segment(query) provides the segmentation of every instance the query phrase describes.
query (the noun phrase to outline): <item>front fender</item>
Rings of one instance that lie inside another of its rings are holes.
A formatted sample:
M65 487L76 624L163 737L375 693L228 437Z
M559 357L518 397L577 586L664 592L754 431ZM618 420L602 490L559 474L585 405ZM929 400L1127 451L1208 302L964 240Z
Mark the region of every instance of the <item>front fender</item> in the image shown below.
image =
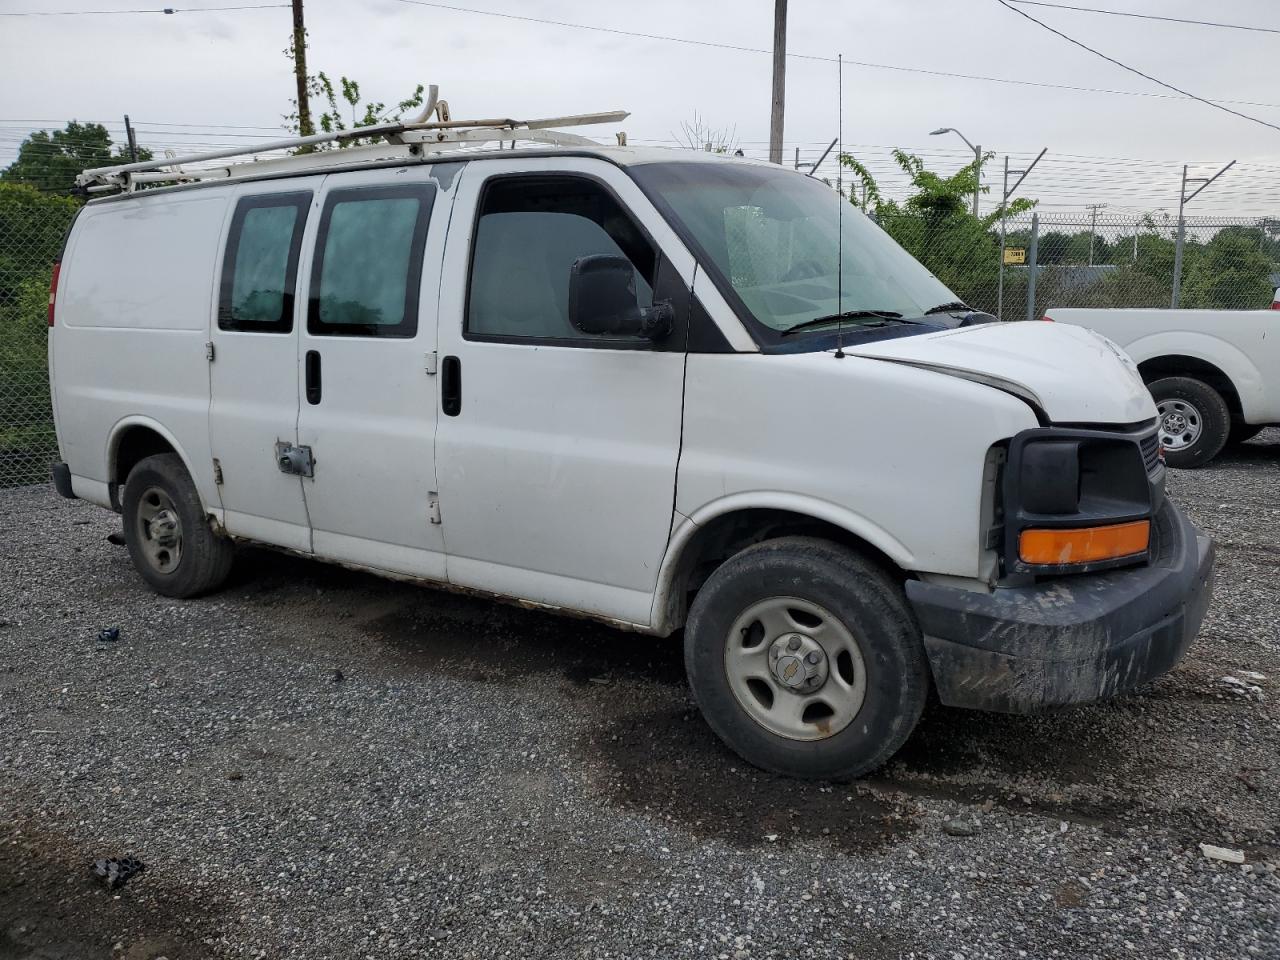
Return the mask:
M650 618L653 632L663 635L670 633L676 626L678 604L674 603L681 560L697 533L719 517L751 509L780 510L829 523L846 531L878 549L903 570L913 569L915 560L910 550L889 532L869 519L848 508L815 497L781 491L762 490L727 495L704 504L689 516L677 513L675 525L660 567Z

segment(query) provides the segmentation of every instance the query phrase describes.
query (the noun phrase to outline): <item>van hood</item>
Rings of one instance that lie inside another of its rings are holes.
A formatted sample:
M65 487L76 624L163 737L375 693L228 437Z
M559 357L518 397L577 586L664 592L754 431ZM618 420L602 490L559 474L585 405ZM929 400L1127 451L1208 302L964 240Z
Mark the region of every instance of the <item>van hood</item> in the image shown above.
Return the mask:
M1156 408L1131 358L1110 340L1085 328L1042 321L1024 321L981 325L871 343L844 349L847 354L905 364L983 383L1023 398L1055 423L1089 423L1130 424L1155 418Z

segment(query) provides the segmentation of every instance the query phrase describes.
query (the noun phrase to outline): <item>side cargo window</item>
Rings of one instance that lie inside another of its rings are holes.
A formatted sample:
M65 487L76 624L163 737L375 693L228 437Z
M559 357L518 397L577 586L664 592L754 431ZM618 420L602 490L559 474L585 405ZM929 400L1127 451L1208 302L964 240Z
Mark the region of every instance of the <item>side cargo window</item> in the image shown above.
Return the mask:
M221 276L218 318L219 328L225 330L270 333L288 333L292 330L297 268L303 231L312 195L309 191L240 198L233 216Z
M307 330L312 335L412 338L417 332L419 290L427 230L435 193L433 185L410 184L384 187L357 187L329 192L321 218L311 279Z
M568 311L570 270L577 259L592 255L610 255L628 258L635 270L635 288L640 306L652 306L657 257L653 246L607 188L588 178L565 176L498 177L486 186L481 200L473 248L464 336L474 340L501 340L588 341L582 345L600 345L602 337L581 332L570 324ZM608 338L637 342L643 337Z

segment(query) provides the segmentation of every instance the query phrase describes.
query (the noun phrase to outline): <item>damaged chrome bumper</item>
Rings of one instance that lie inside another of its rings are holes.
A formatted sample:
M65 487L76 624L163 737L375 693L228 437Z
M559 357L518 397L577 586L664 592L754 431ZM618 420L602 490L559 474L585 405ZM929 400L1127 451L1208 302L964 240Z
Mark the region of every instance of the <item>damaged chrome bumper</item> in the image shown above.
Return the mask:
M1199 630L1212 593L1214 546L1166 499L1154 519L1154 558L1146 566L1086 575L1066 576L1027 587L998 588L988 595L917 581L907 582L907 593L923 629L925 645L940 698L947 705L1021 714L1048 707L1104 699L1168 672L1181 658Z

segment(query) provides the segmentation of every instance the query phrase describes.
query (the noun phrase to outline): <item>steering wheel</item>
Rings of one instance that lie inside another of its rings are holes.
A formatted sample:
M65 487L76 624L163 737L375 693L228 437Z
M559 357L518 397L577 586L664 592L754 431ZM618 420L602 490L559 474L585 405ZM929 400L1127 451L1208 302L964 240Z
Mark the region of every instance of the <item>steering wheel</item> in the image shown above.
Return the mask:
M825 269L819 261L812 259L797 261L780 280L785 282L815 278L823 274Z

